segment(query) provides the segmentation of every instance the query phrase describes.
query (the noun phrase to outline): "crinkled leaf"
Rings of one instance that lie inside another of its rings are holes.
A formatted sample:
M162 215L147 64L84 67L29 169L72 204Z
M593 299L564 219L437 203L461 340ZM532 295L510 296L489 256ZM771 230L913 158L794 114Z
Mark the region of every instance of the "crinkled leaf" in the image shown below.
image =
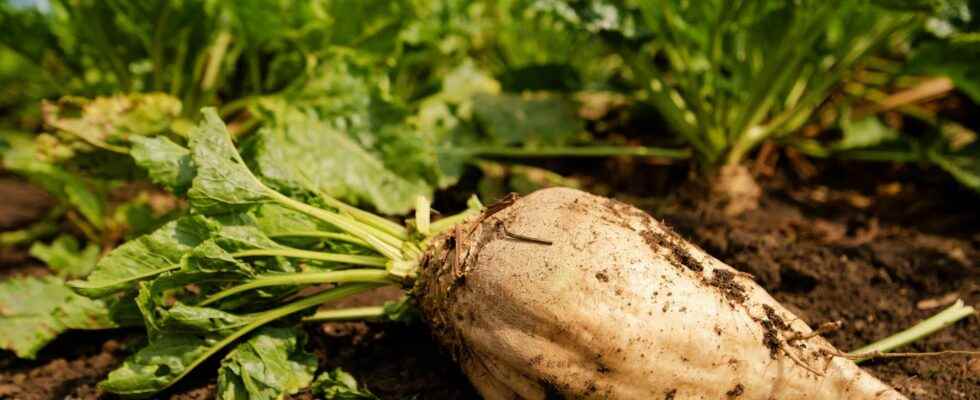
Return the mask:
M213 308L189 306L178 303L173 306L159 311L161 315L158 320L158 326L164 336L176 333L192 333L202 335L208 335L227 336L243 326L251 320Z
M261 184L249 170L233 143L224 123L213 108L202 109L203 119L190 133L190 145L197 171L191 188L187 194L193 208L197 211L209 214L219 214L231 212L269 200L269 190ZM309 147L304 147L302 151L309 154L316 153Z
M224 338L238 331L248 324L249 319L211 308L188 306L178 303L166 308L162 303L167 289L172 289L188 283L189 279L170 279L163 277L164 283L143 283L136 301L144 317L149 335L149 344L128 358L120 367L113 371L98 385L106 391L129 397L148 397L174 383L216 351Z
M310 385L317 367L317 360L314 355L304 350L305 336L302 330L295 328L264 328L256 332L247 340L236 346L222 361L218 374L218 397L227 400L245 399L270 400L280 399L287 394L292 394Z
M170 127L180 114L181 108L180 101L166 94L148 93L123 95L90 99L67 97L58 102L45 102L42 107L45 123L54 129L61 146L71 147L71 154L78 151L87 152L99 149L121 153L125 153L129 140L134 137L156 135L168 132Z
M214 239L218 245L230 252L234 252L242 250L259 249L273 249L283 247L266 235L256 224L255 218L248 214L225 214L215 218L220 224L220 228L215 234Z
M195 366L199 359L207 354L210 349L218 340L197 335L183 334L162 335L159 339L150 343L131 356L119 367L110 373L106 379L99 383L99 388L119 395L142 398L149 397L170 385L186 371Z
M441 91L434 96L426 100L430 102L436 100L450 104L461 105L469 102L476 96L482 94L499 94L501 90L500 83L485 71L480 69L472 60L467 60L460 65L448 72L442 81Z
M259 227L255 226L255 219L248 215L240 215L234 218L238 221L230 221L226 218L222 223L222 227L215 235L215 242L229 253L234 253L249 250L262 250L285 249L286 247L273 240L262 231ZM252 263L259 272L293 272L296 268L285 258L270 258L260 261L253 258Z
M458 126L452 133L439 126L414 126L407 124L385 126L373 133L377 137L376 149L381 155L387 165L395 165L399 174L409 179L422 180L437 188L446 188L456 183L463 172L467 162L471 159L470 154L462 150L453 140L466 140L471 133Z
M29 251L32 256L42 261L52 269L58 275L62 277L84 277L94 268L99 256L99 247L91 242L82 248L77 239L73 236L65 234L59 236L49 244L41 242L34 242Z
M462 174L465 166L480 154L480 148L512 146L516 147L563 146L588 139L583 120L577 113L577 106L565 97L540 95L526 96L509 93L500 94L500 83L471 63L462 63L443 78L441 91L421 101L418 113L410 119L409 124L377 131L381 150L387 159L396 159L406 166L405 172L422 171L422 176L436 187L443 188L455 183Z
M379 125L385 116L382 109L372 109L374 104L380 101L376 82L382 78L341 58L319 67L310 81L299 87L288 90L276 99L268 99L261 103L261 112L270 113L273 119L289 108L311 110L326 124L357 138L361 132L368 132Z
M97 263L96 268L85 280L69 282L69 285L82 294L92 297L103 297L133 287L135 282L151 278L163 272L177 268L183 255L208 238L213 227L205 218L198 216L188 216L168 223L151 233L125 243L108 254Z
M228 3L228 9L234 13L238 23L236 27L250 43L250 47L257 48L259 44L285 39L291 39L295 36L303 35L307 37L309 45L319 48L334 44L356 48L360 51L368 51L388 56L394 50L399 38L399 28L409 13L405 1L373 0L326 2L306 2L249 0Z
M286 306L261 313L239 316L211 308L186 306L179 302L168 308L163 300L166 292L153 287L151 283L142 283L141 293L137 301L147 319L150 343L128 359L104 381L99 386L119 395L146 397L166 388L181 379L194 368L229 344L272 319L311 308L331 296L340 296L371 288L371 285L354 285L329 290L311 298L303 299ZM163 285L174 288L181 283L174 281L175 285Z
M401 0L396 1L386 0L364 0L352 2L341 1L327 3L325 12L329 15L336 16L331 22L331 41L342 46L355 47L359 50L386 55L393 52L399 41L400 28L411 16L411 3Z
M240 274L246 276L250 276L254 275L254 271L250 265L235 258L223 248L216 243L213 239L209 239L197 246L184 256L181 262L182 270L187 271L210 273L223 273Z
M378 400L379 398L365 388L358 388L358 384L355 378L350 374L339 368L335 368L334 370L323 373L317 377L313 384L312 390L314 394L321 396L325 400Z
M155 338L168 328L172 329L181 325L186 318L174 318L188 313L187 306L179 302L175 303L176 299L185 302L193 302L201 300L200 293L224 282L236 282L241 280L241 275L223 274L193 270L180 270L162 274L151 281L141 282L138 289L138 293L133 300L138 309L151 340ZM225 321L237 318L218 310L204 309L200 314L202 318L210 315L212 310L217 313L214 317L218 321ZM201 333L196 329L177 329L183 332ZM219 324L218 327L228 324Z
M195 174L195 170L191 156L190 150L173 142L165 137L135 137L131 139L133 145L129 152L137 164L146 170L151 180L177 194L183 194L190 186Z
M431 197L432 190L424 182L407 180L391 170L387 169L382 161L357 144L349 137L311 114L287 109L278 114L275 122L272 126L262 130L256 152L257 165L261 175L283 187L296 187L349 200L356 203L369 203L383 213L392 214L406 213L414 207L414 199L419 195Z
M0 283L0 347L13 351L21 358L33 358L40 349L62 332L68 329L105 329L117 326L108 318L108 311L103 302L86 298L75 293L64 285L63 280L49 276L40 278L32 277L22 277L7 279Z

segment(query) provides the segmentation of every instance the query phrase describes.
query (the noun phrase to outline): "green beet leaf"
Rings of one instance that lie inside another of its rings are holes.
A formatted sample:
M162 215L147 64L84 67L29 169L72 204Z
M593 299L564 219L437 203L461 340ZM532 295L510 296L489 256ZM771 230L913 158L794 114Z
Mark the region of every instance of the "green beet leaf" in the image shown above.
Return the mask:
M123 365L110 373L106 379L99 383L99 387L110 392L129 397L146 398L169 386L187 371L195 366L199 359L208 353L210 346L217 342L217 339L201 337L197 335L185 334L173 334L162 336L137 352L126 360Z
M215 234L215 240L221 247L230 252L254 249L272 249L281 248L283 247L270 238L256 226L256 222L255 218L248 214L228 214L216 217L216 219L220 224L220 228Z
M144 282L136 299L144 318L148 333L149 344L130 357L98 385L105 390L128 397L147 397L173 384L209 356L220 349L223 339L247 325L251 320L215 309L190 306L178 303L168 308L163 306L168 291L199 280L199 276L170 274L149 283Z
M240 274L246 276L254 276L254 269L248 264L242 262L234 257L212 239L203 242L186 254L181 261L182 272L222 273L229 273Z
M99 247L91 243L82 248L76 238L70 235L65 234L59 236L49 244L34 242L29 251L32 256L44 262L61 277L82 277L88 275L95 266L99 255Z
M191 156L190 150L176 143L165 137L135 137L131 139L132 144L130 154L138 165L146 170L151 180L177 194L182 194L188 190L196 173Z
M81 296L68 289L60 279L50 276L41 278L31 277L10 278L0 283L0 348L11 350L20 358L34 358L39 350L63 331L70 329L104 329L116 326L108 317L108 311L103 302Z
M574 103L559 98L525 99L518 95L512 94L493 95L479 94L473 98L473 117L493 142L505 145L562 145L571 142L580 134L585 132L584 121L578 117Z
M320 396L325 400L378 400L379 398L365 388L359 388L356 379L350 374L337 367L336 369L323 373L313 382L313 393Z
M46 124L55 129L55 134L63 144L82 151L91 151L96 148L125 154L129 139L134 137L156 135L168 132L171 126L181 112L181 101L166 94L148 93L87 99L75 97L67 97L56 103L46 102L42 107Z
M270 192L249 170L244 161L232 142L226 127L214 109L207 108L202 110L203 120L190 132L190 144L194 162L197 168L197 174L187 195L194 209L205 214L219 214L228 213L270 200Z
M255 226L259 228L262 232L271 237L281 237L295 234L331 230L329 226L303 213L275 204L265 204L255 208L252 212Z
M157 310L159 314L158 326L164 336L174 333L189 333L203 335L211 335L226 336L250 322L250 318L242 317L212 308L189 306L178 303L167 309L160 308Z
M210 357L218 353L227 346L265 324L298 312L310 309L328 301L364 291L379 286L375 284L355 284L340 286L283 306L246 316L240 316L212 308L188 306L178 302L168 307L167 292L185 285L189 280L177 279L167 282L169 275L148 283L141 283L141 291L136 300L146 320L149 339L149 344L133 355L99 384L105 390L128 397L148 397L172 385Z
M186 290L192 285L199 290L207 289L209 285L218 284L222 280L234 281L234 277L222 276L212 273L205 273L194 271L176 271L166 273L150 281L140 283L138 293L134 300L151 340L168 328L176 332L189 333L197 333L230 325L239 326L235 321L228 322L238 317L219 310L190 306L179 302L173 303L175 297L187 302L197 301L193 291ZM195 327L195 320L206 320L205 329L200 326Z
M167 271L177 269L183 255L208 238L212 227L209 221L199 216L188 216L168 223L150 234L139 237L120 246L105 256L97 263L96 268L85 280L68 282L70 286L80 293L90 297L103 297L133 287L135 282L148 279Z
M283 187L293 187L319 192L358 203L369 203L383 213L392 214L406 213L414 207L414 199L419 195L431 198L432 190L424 182L406 179L385 167L381 159L370 153L345 134L312 114L287 108L277 113L274 124L260 132L256 158L258 169L262 176Z
M305 335L300 328L270 328L259 329L247 340L236 346L222 361L218 374L218 398L228 400L242 399L267 400L274 400L308 387L313 380L317 364L316 357L302 348L305 343Z

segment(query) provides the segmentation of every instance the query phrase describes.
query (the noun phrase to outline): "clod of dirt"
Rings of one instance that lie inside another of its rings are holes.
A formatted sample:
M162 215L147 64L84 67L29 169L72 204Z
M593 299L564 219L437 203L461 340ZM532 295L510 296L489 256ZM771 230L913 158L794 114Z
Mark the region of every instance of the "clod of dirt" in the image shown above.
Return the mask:
M712 278L707 282L720 290L725 297L737 303L742 303L745 299L745 288L733 280L735 275L732 271L717 269L713 271Z
M53 203L53 199L42 189L8 177L0 177L0 196L3 200L0 204L0 230L14 229L28 223L38 220Z
M114 340L108 340L100 346L95 342L84 343L80 346L72 346L71 341L63 337L51 345L42 354L42 359L35 361L12 360L12 365L0 373L0 399L44 400L61 398L84 399L97 399L102 394L94 385L117 365L125 355L120 350L118 342ZM80 335L74 339L84 338L91 335ZM4 358L13 357L5 353Z
M774 361L778 356L781 350L781 342L779 339L778 332L775 327L773 322L767 319L760 321L760 325L763 327L764 331L762 342L769 350L770 356Z
M702 272L703 268L699 261L693 256L681 245L677 241L677 239L663 233L651 230L646 230L639 233L645 242L650 248L656 250L665 249L669 250L668 258L671 263L677 266L681 266L695 272Z
M767 305L763 305L763 308L766 314L766 316L773 324L777 329L782 330L786 330L790 329L789 325L781 318L771 306Z
M736 384L736 386L732 389L730 391L726 392L726 396L730 399L734 399L740 396L744 393L744 386L741 384Z

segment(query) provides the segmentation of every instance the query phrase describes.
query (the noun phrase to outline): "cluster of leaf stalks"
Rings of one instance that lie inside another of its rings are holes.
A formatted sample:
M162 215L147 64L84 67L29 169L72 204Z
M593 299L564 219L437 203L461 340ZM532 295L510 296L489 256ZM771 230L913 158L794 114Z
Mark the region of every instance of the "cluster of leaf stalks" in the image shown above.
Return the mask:
M873 161L926 161L943 168L969 188L979 189L976 132L914 105L951 90L915 97L914 92L930 91L923 86L933 81L925 74L940 74L953 77L957 86L976 101L976 76L964 72L969 60L976 61L977 42L972 24L974 10L967 2L869 1L688 1L672 0L641 2L593 0L572 2L570 7L557 6L570 24L603 37L611 50L621 56L642 99L657 108L672 130L689 144L709 177L726 166L740 166L763 142L778 143L817 157L835 156ZM897 110L906 118L927 123L928 134L905 134L879 120L877 114ZM841 133L842 139L826 139L829 135L816 136L827 131Z
M214 110L204 110L204 119L189 135L195 175L187 195L191 213L168 223L154 232L122 245L105 256L86 279L68 282L68 286L87 297L90 306L105 305L99 318L106 326L133 324L145 327L149 342L99 384L105 390L127 396L149 396L174 384L206 360L224 352L219 370L218 392L222 398L273 398L311 386L316 359L303 348L304 336L297 323L355 319L382 319L402 320L412 315L406 303L392 303L375 306L314 312L320 305L389 284L410 288L427 240L480 209L478 202L468 211L430 223L428 201L419 197L415 218L403 226L325 195L289 188L275 189L254 174L234 146L228 132ZM346 390L334 383L329 390ZM291 189L292 197L283 194L282 189ZM322 382L315 391L328 390Z

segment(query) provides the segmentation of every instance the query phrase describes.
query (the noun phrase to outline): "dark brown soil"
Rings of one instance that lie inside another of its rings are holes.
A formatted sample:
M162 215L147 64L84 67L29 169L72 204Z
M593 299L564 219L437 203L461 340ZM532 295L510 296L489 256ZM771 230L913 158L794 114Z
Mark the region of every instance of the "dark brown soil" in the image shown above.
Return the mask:
M767 182L767 194L759 209L733 219L700 201L697 193L683 193L660 205L654 214L666 220L674 229L729 265L753 275L772 295L812 326L839 320L845 323L841 330L824 335L841 350L854 349L906 328L951 304L957 297L976 307L980 302L980 229L977 225L979 197L958 188L918 181L896 188L886 172L879 170L878 185L867 191L833 184L838 176L822 176L803 183L777 177ZM980 399L980 356L950 356L946 357L873 360L862 366L913 399ZM980 349L980 318L974 316L902 350L910 353L957 349ZM824 166L829 174L839 173L838 166ZM849 182L859 181L860 177L848 176Z
M0 230L5 230L15 228L39 219L43 215L47 208L53 205L53 201L47 193L38 187L24 184L15 178L7 176L0 176L0 199L2 199L2 212L0 212Z
M812 325L841 320L844 328L826 335L839 349L848 350L897 332L936 312L958 296L974 306L980 304L980 197L957 187L939 173L915 174L916 169L896 170L890 166L831 164L817 166L818 174L802 179L788 171L762 180L766 189L761 208L736 218L726 218L704 198L705 188L689 185L669 195L662 195L664 185L636 187L636 181L667 182L666 189L677 189L671 177L649 177L651 166L598 163L569 169L589 168L582 176L588 189L640 206L672 225L678 233L739 270L750 273L780 301ZM423 327L345 323L310 327L310 347L317 355L323 368L344 367L384 399L467 399L478 398L457 368L436 348ZM15 360L9 353L0 355L0 399L110 399L95 388L95 383L130 351L127 341L138 340L138 332L73 333L63 337L44 350L36 361ZM936 358L891 359L866 362L866 368L913 399L980 399L980 357L951 356ZM980 349L980 318L973 316L903 350ZM164 397L183 400L213 398L214 387L213 369L203 368ZM22 256L0 260L0 276L39 272ZM631 179L594 179L594 168ZM396 295L389 292L350 301L361 304ZM6 201L0 203L0 221L10 208ZM312 399L307 392L293 398Z

